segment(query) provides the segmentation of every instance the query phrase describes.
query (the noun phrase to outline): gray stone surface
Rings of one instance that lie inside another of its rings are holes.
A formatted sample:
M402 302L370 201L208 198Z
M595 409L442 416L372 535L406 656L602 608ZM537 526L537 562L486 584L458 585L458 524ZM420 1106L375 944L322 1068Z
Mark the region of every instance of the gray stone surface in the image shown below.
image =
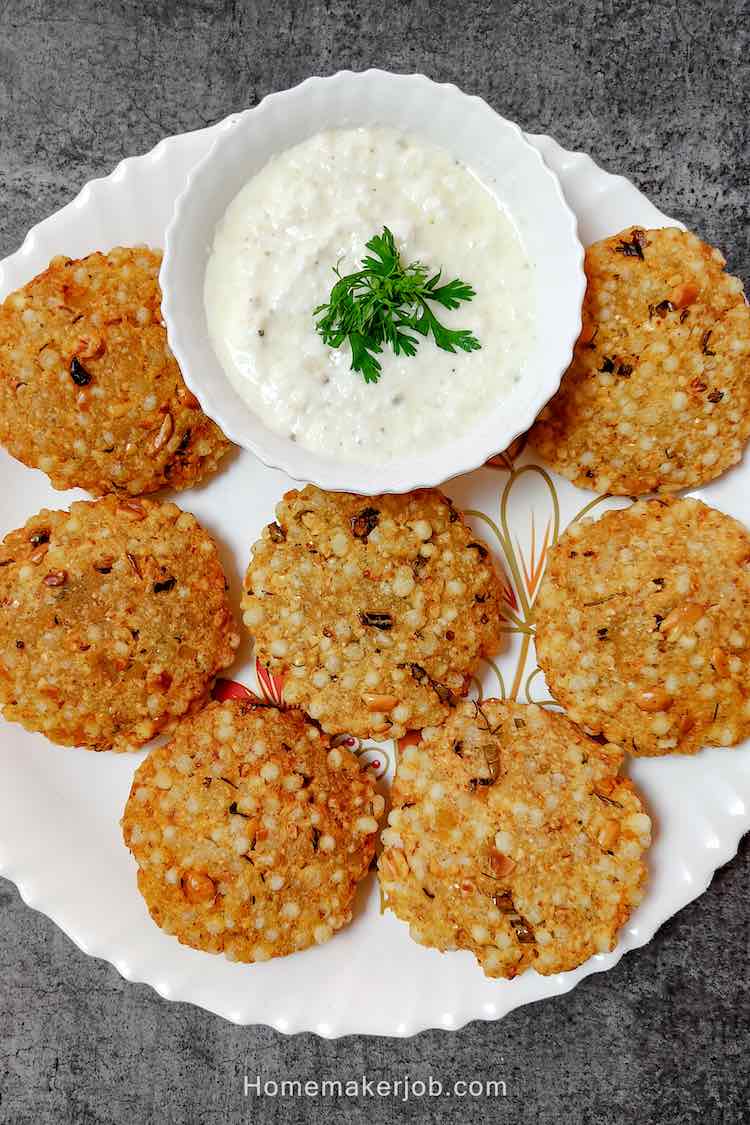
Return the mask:
M628 175L662 207L723 247L733 269L750 281L750 225L748 221L748 6L743 1L622 4L607 0L561 3L416 2L409 4L341 2L180 3L0 0L0 257L18 246L27 228L71 198L88 178L107 173L121 157L147 150L164 135L207 124L305 76L374 64L456 82L532 131L549 131L566 146L584 148L605 166ZM48 920L24 907L11 884L0 881L0 1121L15 1125L57 1123L393 1121L409 1116L423 1121L604 1122L736 1123L748 1118L748 879L750 850L746 843L702 898L666 925L648 948L629 955L610 974L591 977L571 995L519 1011L497 1025L474 1025L457 1034L427 1033L407 1042L349 1039L328 1044L308 1035L287 1039L266 1029L238 1029L193 1008L164 1003L146 987L128 985L107 965L84 957ZM505 1099L422 1099L405 1105L378 1098L301 1100L243 1097L244 1074L272 1079L372 1077L503 1078L508 1085Z

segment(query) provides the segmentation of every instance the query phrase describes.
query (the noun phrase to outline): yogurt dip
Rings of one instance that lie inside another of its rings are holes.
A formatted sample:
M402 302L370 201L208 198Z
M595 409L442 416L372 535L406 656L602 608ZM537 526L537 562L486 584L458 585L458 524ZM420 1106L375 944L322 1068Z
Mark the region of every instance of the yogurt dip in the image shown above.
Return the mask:
M211 343L231 383L268 428L308 449L346 461L380 463L442 445L467 432L521 380L534 338L533 274L516 229L495 195L467 168L437 146L389 128L371 127L324 131L272 158L236 195L218 225L204 280L204 300ZM470 353L441 351L430 337L421 338L416 356L397 356L386 346L378 357L382 370L378 383L368 383L350 369L351 352L347 343L335 350L325 345L315 329L314 308L328 301L337 264L342 276L360 268L366 242L386 226L393 231L404 264L421 261L445 283L457 277L474 287L476 296L455 310L433 309L446 327L469 329L480 341L481 349Z

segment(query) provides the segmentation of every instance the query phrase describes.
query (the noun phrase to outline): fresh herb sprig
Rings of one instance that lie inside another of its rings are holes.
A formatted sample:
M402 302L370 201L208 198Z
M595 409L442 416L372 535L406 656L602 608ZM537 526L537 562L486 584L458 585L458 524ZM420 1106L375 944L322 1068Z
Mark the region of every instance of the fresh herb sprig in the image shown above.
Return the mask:
M415 332L424 337L431 335L440 349L453 353L458 349L469 352L479 349L482 345L469 330L451 330L440 322L430 306L433 302L451 311L475 296L475 290L459 278L440 286L441 271L430 277L427 267L418 262L403 266L392 232L384 226L382 234L373 236L365 245L372 255L363 258L360 270L342 277L338 265L333 269L339 280L333 286L328 303L320 305L314 310L317 331L328 346L338 348L348 339L352 355L351 370L359 372L367 383L376 383L380 378L381 366L376 357L388 344L396 355L415 356L419 342Z

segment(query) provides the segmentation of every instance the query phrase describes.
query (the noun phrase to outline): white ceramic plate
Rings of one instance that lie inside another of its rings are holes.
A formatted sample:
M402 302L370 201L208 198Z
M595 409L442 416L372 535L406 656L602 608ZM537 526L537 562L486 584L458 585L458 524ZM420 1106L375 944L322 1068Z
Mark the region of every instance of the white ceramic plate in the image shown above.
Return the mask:
M447 477L474 469L524 431L558 387L580 329L580 312L585 283L575 217L563 197L557 178L517 126L498 115L482 99L468 96L450 84L437 84L421 75L397 75L378 70L359 73L344 71L327 78L310 78L292 89L273 94L240 115L230 129L218 132L213 146L189 176L166 234L161 281L170 343L189 386L231 440L260 457L268 465L330 490L403 492L421 486L438 484ZM381 465L354 463L320 454L269 430L228 380L210 344L204 304L204 277L217 225L240 189L276 154L325 129L379 124L424 138L469 167L496 194L514 224L533 268L536 332L532 350L522 369L534 377L521 379L500 403L487 402L480 421L466 433L458 434L448 443L415 455L408 449Z
M147 982L166 998L191 1002L239 1023L266 1023L284 1032L313 1031L326 1037L354 1033L408 1035L427 1028L456 1028L473 1019L494 1019L523 1004L565 992L590 973L611 968L625 951L645 944L664 921L705 889L715 869L734 855L741 834L750 826L750 747L705 751L695 757L638 760L631 771L645 795L656 825L649 892L612 953L594 958L574 972L547 978L528 972L513 982L487 980L467 952L442 955L411 943L405 927L390 914L380 917L376 884L371 876L361 894L354 923L324 946L268 963L245 967L182 947L152 924L136 888L134 864L121 841L118 823L135 767L143 755L119 756L59 748L0 720L0 872L15 881L25 902L49 915L85 952L107 959L128 979ZM192 168L231 119L212 128L162 141L150 154L123 162L110 177L91 182L72 203L34 228L19 251L0 265L0 297L30 279L57 253L77 255L119 243L147 242L161 246L174 201ZM543 565L545 543L594 497L542 472L523 455L450 482L446 490L463 508L479 511L496 525L498 533L482 521L481 528L510 572L507 609L520 620L527 618ZM220 542L235 604L250 546L290 481L242 451L206 486L177 496L181 505L195 512ZM604 173L586 155L566 152L547 136L528 138L557 173L586 243L634 223L653 226L671 222L626 180ZM54 493L42 473L25 469L0 451L0 533L17 527L42 506L63 507L82 493ZM545 699L545 688L521 634L509 634L507 650L485 676L486 693L518 687L520 698ZM750 524L750 466L746 463L696 495ZM232 676L252 685L250 654L244 649ZM366 750L368 761L392 762L392 746Z

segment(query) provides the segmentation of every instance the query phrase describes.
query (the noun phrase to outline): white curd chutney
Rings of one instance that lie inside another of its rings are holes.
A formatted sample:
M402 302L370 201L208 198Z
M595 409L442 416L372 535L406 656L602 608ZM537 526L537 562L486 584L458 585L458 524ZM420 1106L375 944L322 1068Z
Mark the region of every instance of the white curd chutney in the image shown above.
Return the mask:
M273 157L238 193L218 224L205 278L204 299L211 342L232 384L268 428L313 451L349 461L381 463L443 445L470 430L492 405L508 396L515 380L531 377L524 369L534 335L533 276L518 234L501 204L469 169L432 144L386 127L327 130ZM360 268L366 242L386 226L393 231L404 265L421 260L432 273L442 269L442 284L459 277L477 290L475 298L453 310L431 306L447 328L471 330L482 346L472 353L441 351L430 337L420 337L416 356L395 356L386 344L378 358L383 371L378 382L367 384L359 373L350 370L351 352L347 342L337 349L327 347L316 331L313 309L328 302L337 262L342 276Z

